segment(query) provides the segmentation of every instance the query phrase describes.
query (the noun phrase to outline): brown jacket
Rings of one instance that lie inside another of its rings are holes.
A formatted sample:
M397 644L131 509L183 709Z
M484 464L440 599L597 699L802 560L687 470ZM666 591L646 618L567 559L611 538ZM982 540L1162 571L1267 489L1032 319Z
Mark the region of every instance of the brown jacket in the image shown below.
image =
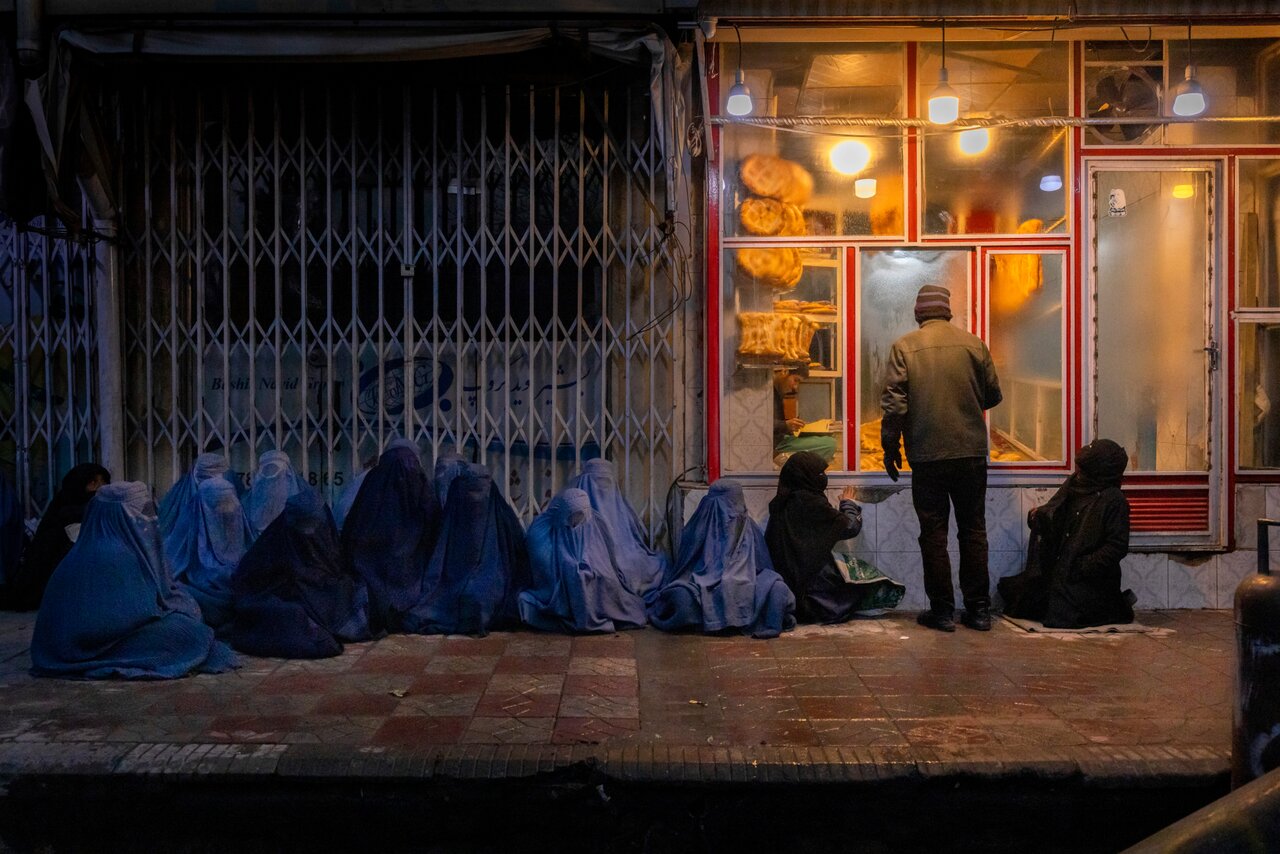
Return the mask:
M968 457L987 457L989 449L987 427L982 413L1000 403L1002 396L990 352L982 340L942 319L932 319L898 339L891 347L881 402L884 413L882 443L886 449L896 449L900 433L904 438L907 461L911 464Z

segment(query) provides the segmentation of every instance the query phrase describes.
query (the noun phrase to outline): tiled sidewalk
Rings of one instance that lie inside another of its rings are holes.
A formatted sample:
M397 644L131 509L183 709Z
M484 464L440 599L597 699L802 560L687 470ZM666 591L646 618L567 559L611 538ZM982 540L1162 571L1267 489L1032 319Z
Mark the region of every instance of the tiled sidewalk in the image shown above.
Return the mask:
M398 636L350 647L340 658L310 662L249 658L236 673L148 683L60 681L27 676L31 615L0 615L0 775L43 771L241 773L516 776L582 760L627 779L863 779L967 772L980 774L1221 775L1229 761L1234 627L1229 611L1145 612L1139 618L1160 633L1078 637L1033 636L1000 622L989 634L962 629L949 636L917 627L911 613L836 627L809 627L772 641L663 634L652 629L595 638L500 632L486 638Z

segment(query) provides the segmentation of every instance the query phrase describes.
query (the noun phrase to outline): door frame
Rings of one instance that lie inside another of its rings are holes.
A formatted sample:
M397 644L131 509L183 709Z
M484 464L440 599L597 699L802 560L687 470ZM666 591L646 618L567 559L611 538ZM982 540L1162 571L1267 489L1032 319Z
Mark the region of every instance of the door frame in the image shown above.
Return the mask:
M1225 456L1229 445L1225 392L1229 384L1224 377L1227 360L1227 246L1226 199L1227 157L1221 156L1162 158L1084 157L1080 176L1086 181L1081 189L1084 232L1081 244L1081 267L1085 280L1080 343L1084 371L1081 400L1083 443L1096 438L1096 396L1097 272L1094 247L1098 236L1095 215L1096 182L1100 172L1206 171L1211 186L1210 205L1211 248L1208 254L1208 291L1205 304L1206 346L1213 341L1217 348L1217 367L1207 369L1207 433L1209 464L1207 472L1142 473L1125 477L1125 490L1137 517L1139 513L1159 515L1160 504L1168 505L1170 518L1179 515L1173 506L1186 507L1207 498L1207 526L1194 530L1170 525L1168 530L1136 530L1129 537L1132 551L1220 550L1227 541L1228 475Z

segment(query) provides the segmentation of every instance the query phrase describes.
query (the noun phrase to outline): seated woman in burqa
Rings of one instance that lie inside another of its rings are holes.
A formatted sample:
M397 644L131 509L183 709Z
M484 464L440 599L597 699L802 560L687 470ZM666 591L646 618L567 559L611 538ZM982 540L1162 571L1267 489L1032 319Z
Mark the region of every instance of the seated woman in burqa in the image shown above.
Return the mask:
M417 447L407 440L400 439L391 443L365 478L341 532L342 549L350 569L364 580L368 588L370 629L375 633L383 631L404 631L406 614L425 597L424 582L439 523L440 509L431 479L422 467Z
M332 509L335 525L340 533L343 529L346 518L358 495L364 480L368 473L377 463L376 457L365 462L360 471L356 473L334 503Z
M862 529L862 513L853 487L846 487L841 494L839 510L831 506L825 494L828 482L825 461L812 451L792 454L780 470L777 493L770 503L765 537L774 566L796 596L798 621L805 623L833 623L848 620L862 612L897 606L906 589L864 563L861 577L852 580L839 570L832 552L837 543L856 536Z
M309 488L290 496L281 512L251 546L231 576L230 586L234 603L234 617L225 637L236 649L253 655L290 658L318 658L340 655L344 643L369 639L367 590L362 580L348 570L341 558L338 536L330 511L316 491Z
M580 473L568 482L567 487L581 489L588 495L592 508L609 544L616 566L628 588L649 602L655 597L669 568L669 558L666 553L649 545L646 531L635 511L620 490L613 465L605 459L598 458L584 462Z
M5 594L6 608L19 611L33 610L40 607L45 586L58 565L71 549L77 532L88 505L98 489L111 481L110 473L102 466L92 463L74 466L64 477L60 489L48 506L30 543L25 550L21 564L8 582Z
M233 484L219 476L201 481L196 490L196 506L187 510L193 516L189 521L182 514L177 525L190 532L190 539L176 545L170 556L176 577L199 603L204 620L209 626L220 630L230 623L232 616L231 576L254 538Z
M166 564L149 488L143 483L125 482L103 486L87 508L77 542L50 580L31 640L32 674L39 676L94 678L115 677L150 679L175 678L195 672L218 673L237 666L233 652L214 637L214 631L202 622L197 604L175 585Z
M293 496L305 491L315 491L295 471L287 454L277 449L262 454L259 459L259 466L248 491L241 500L247 518L255 533L265 531L270 524L284 509L286 502Z
M772 565L763 532L748 513L740 483L722 478L712 485L681 533L679 553L673 570L648 610L650 621L662 630L697 629L710 633L731 630L745 631L758 638L772 638L795 627L795 598Z
M546 509L533 520L526 535L532 575L532 587L519 594L520 618L529 626L546 631L605 632L641 627L646 623L645 604L641 596L631 588L614 561L609 540L587 494L578 488L566 488L551 500Z
M529 585L529 568L523 526L484 466L462 462L458 457L446 457L436 463L437 498L445 496L441 523L428 565L422 601L414 606L404 622L406 632L485 635L491 629L518 623L517 595Z
M197 457L189 471L178 480L162 498L159 505L159 524L164 540L166 552L171 558L184 549L194 534L192 526L198 515L198 488L200 483L212 478L227 479L229 467L225 457L217 453L202 453Z
M1119 486L1129 459L1123 447L1108 439L1098 439L1078 451L1075 471L1047 503L1029 512L1030 541L1025 572L1001 580L997 586L1005 602L1005 613L1013 617L1036 620L1051 628L1075 628L1132 622L1134 597L1130 590L1121 591L1121 560L1127 555L1130 528L1129 505Z

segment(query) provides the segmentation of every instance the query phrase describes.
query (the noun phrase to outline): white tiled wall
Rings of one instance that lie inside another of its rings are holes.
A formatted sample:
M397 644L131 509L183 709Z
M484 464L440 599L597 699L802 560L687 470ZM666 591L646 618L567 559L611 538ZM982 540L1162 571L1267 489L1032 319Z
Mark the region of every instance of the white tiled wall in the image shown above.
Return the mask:
M1231 608L1236 587L1244 577L1256 571L1256 519L1262 515L1280 519L1280 486L1241 486L1237 490L1236 537L1239 550L1224 554L1196 555L1154 553L1130 554L1122 562L1122 585L1134 591L1139 609L1180 608ZM852 551L908 587L902 606L905 611L926 607L918 542L919 529L909 490L904 488L875 500L862 500L864 528L852 544ZM1022 572L1027 542L1026 512L1050 499L1055 490L1036 488L992 488L987 494L987 520L993 600L1000 605L995 586L1000 578ZM755 519L764 522L773 486L746 487L747 507ZM958 563L954 516L949 541L955 587L959 601ZM1280 530L1274 530L1271 545L1273 571L1280 573ZM685 498L685 517L687 521L705 491L692 491ZM832 489L828 496L835 505L840 490Z

